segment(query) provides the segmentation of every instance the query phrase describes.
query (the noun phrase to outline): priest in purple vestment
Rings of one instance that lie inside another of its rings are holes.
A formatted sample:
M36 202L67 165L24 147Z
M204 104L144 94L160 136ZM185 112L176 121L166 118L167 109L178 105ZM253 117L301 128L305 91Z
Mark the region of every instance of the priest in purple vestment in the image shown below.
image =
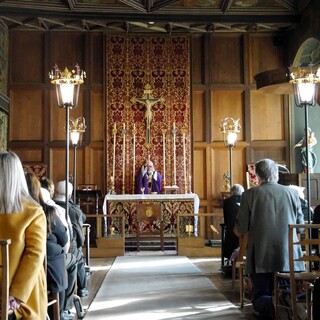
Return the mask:
M153 163L149 160L147 163L147 167L145 172L142 172L143 174L141 179L138 179L138 193L140 194L144 193L145 194L149 194L154 192L159 194L160 192L161 194L162 186L162 177L160 173L155 170ZM137 173L141 175L141 172Z

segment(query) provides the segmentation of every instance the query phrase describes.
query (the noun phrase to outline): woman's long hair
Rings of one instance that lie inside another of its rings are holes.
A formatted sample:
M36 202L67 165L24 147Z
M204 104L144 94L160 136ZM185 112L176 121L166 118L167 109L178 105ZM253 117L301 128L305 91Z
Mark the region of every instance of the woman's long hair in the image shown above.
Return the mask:
M0 214L7 214L21 212L24 210L23 206L23 202L27 200L32 202L37 205L38 205L32 198L29 194L22 165L20 160L18 156L14 153L9 151L0 152Z
M41 190L41 185L39 180L35 174L31 173L25 173L25 176L30 195L31 195L33 199L39 203L42 207L45 213L47 220L47 235L48 237L51 233L55 223L55 208L51 206L45 204L42 197Z

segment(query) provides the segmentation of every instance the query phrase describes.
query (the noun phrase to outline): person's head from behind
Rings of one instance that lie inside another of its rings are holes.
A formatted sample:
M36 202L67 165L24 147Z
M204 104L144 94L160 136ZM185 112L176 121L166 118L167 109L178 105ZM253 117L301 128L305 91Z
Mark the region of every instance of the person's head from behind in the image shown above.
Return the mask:
M0 214L8 213L23 212L23 200L28 200L36 203L29 194L29 193L25 176L21 162L18 156L13 152L7 151L0 152Z
M257 161L255 165L255 172L257 176L259 179L260 183L273 182L277 183L279 175L277 162L276 164L272 159L264 159Z
M230 194L235 196L239 196L243 194L242 193L244 192L244 189L242 185L238 184L234 184L231 188L230 190Z
M62 201L65 202L66 200L66 181L64 180L56 183L55 187L54 200L58 201ZM72 184L69 181L68 183L68 197L67 199L68 201L72 194L73 188Z
M46 177L40 180L41 186L43 188L48 190L51 198L52 199L54 195L54 184L52 180Z
M40 190L40 182L36 175L33 173L28 172L24 174L26 179L29 192L29 193L33 199L39 203L40 203L41 199Z

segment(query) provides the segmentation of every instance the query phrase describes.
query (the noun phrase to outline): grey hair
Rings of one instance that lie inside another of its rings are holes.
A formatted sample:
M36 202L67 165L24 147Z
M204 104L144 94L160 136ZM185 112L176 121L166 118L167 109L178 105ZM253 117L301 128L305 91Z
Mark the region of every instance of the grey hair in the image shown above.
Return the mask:
M278 167L277 163L270 159L263 159L256 162L255 167L255 172L258 177L262 183L271 182L277 182L279 178L279 174Z
M22 164L18 156L13 152L4 151L0 153L0 214L8 214L13 213L22 212L24 208L23 205L23 200L28 200L38 206L41 206L33 200L29 193L23 169Z
M234 184L231 188L230 192L232 196L233 195L242 195L242 194L244 191L244 187L242 185L238 184Z

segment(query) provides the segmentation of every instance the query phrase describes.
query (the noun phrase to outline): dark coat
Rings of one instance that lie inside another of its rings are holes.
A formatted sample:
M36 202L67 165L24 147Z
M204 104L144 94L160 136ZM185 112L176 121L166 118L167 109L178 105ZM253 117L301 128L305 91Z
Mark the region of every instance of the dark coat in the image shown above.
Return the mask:
M52 227L52 232L47 239L47 245L46 243L47 251L47 286L50 291L55 292L59 292L66 289L68 285L66 268L65 259L65 254L63 248L66 244L68 240L67 232L66 228L61 221L59 217L56 214L53 223Z
M233 229L235 225L236 216L238 212L240 203L241 197L240 195L234 195L225 199L223 202L223 210L225 229L225 237L224 242L223 253L224 257L229 259L234 250L239 247L239 238L234 234Z

